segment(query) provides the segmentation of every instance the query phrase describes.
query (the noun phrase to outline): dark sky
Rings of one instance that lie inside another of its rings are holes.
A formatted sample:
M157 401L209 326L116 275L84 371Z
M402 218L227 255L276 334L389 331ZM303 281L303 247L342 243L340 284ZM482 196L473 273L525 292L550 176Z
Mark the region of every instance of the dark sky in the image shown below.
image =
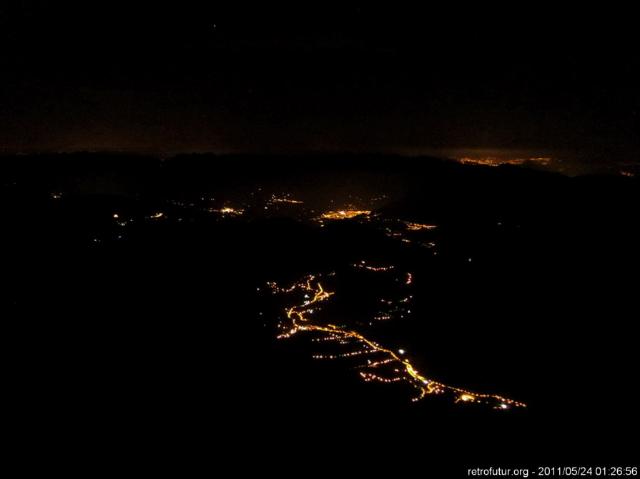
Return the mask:
M419 7L352 5L310 7L308 2L298 2L298 7L261 1L262 6L236 1L225 7L211 3L167 2L160 6L136 1L137 7L118 2L3 1L0 14L2 77L0 81L0 151L98 150L256 152L334 151L421 153L444 148L525 149L584 157L586 161L634 161L640 159L640 63L632 12L584 11L584 7L560 11L558 7L478 8L462 3L445 8L425 2Z

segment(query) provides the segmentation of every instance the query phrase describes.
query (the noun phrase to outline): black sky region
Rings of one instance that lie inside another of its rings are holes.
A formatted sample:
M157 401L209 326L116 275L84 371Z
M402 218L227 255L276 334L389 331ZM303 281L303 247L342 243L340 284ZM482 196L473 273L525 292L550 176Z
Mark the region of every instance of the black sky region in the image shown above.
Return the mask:
M263 2L258 6L244 2L210 3L72 2L22 1L3 3L0 9L0 57L3 61L0 82L0 151L5 153L92 150L166 152L196 151L276 153L338 151L419 154L454 148L520 149L571 156L586 162L637 162L640 150L640 65L631 13L551 6L472 7L462 3L445 7L423 1L419 6L330 5L301 2L296 6Z

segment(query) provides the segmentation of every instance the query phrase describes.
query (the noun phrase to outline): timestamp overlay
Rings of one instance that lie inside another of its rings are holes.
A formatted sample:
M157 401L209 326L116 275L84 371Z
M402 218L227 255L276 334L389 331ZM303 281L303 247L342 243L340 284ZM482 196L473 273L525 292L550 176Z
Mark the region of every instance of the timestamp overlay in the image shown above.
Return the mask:
M502 477L513 478L520 477L524 478L533 477L555 477L559 478L570 477L638 477L638 465L562 465L539 465L532 467L511 467L493 466L475 467L467 468L466 473L467 477Z

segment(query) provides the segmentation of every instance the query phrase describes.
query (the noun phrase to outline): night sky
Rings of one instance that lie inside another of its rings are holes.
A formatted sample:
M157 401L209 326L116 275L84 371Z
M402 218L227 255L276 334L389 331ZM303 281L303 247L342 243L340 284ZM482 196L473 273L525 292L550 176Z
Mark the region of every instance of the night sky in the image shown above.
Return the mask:
M318 6L253 5L237 1L226 7L181 2L133 7L119 2L65 2L25 1L3 3L0 9L2 75L0 81L0 151L7 153L43 151L107 150L167 153L189 151L276 153L336 151L420 154L457 149L519 150L575 158L585 162L632 162L640 159L640 63L631 14L583 10L562 11L541 6L508 10L471 9L465 4L444 8L425 3L422 7Z

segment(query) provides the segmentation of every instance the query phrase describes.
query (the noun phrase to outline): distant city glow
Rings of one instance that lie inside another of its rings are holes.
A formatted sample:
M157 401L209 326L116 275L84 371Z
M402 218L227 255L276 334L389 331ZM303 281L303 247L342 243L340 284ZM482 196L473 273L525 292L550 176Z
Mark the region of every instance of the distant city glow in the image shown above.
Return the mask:
M458 397L457 401L469 402L473 402L475 400L475 396L474 396L470 394L462 394Z
M553 159L549 157L516 158L483 157L461 157L463 158L457 158L458 163L484 166L495 167L503 165L512 165L517 166L527 164L538 164L542 166L548 166Z
M427 224L418 223L412 222L405 222L406 228L410 231L414 231L429 230L437 228L437 225Z
M210 212L218 213L224 216L238 216L244 214L244 210L239 208L235 208L227 206L219 209L209 209Z
M279 203L284 204L292 204L297 205L305 203L302 201L287 197L280 197L273 195L272 196L269 201L271 203L275 204Z
M367 216L371 214L371 210L358 210L346 209L344 210L328 211L322 214L321 217L322 219L333 220L338 220L351 219L360 216Z

